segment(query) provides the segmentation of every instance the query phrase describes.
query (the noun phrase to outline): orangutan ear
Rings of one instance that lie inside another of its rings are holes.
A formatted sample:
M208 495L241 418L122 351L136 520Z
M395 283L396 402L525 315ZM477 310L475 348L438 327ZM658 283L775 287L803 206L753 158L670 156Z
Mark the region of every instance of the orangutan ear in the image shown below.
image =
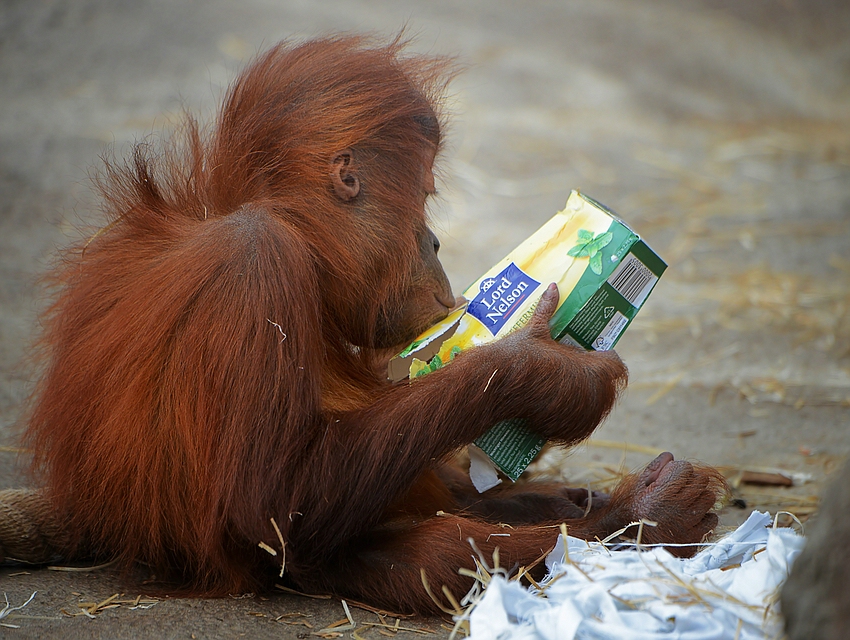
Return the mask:
M334 156L332 162L331 179L333 188L336 195L343 201L349 201L356 197L360 191L360 179L359 179L353 153L351 149L345 149Z

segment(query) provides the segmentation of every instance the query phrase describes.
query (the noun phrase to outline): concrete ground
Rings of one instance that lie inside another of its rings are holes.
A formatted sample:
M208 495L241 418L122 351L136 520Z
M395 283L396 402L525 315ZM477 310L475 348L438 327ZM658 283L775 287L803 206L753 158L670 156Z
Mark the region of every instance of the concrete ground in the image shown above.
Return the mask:
M251 55L280 39L351 30L393 34L406 23L418 50L457 55L467 70L453 85L452 122L433 219L443 242L442 259L458 292L561 207L571 187L578 187L624 216L671 265L647 305L617 348L631 370L631 388L592 444L568 455L548 453L536 472L601 485L620 469L645 465L654 449L723 466L733 481L745 470L784 469L810 481L791 488L740 485L747 509L726 508L722 522L731 526L754 506L811 515L824 482L850 452L850 38L850 5L840 0L662 0L390 1L312 2L269 0L171 2L164 0L6 0L0 7L0 446L0 489L27 483L15 461L17 421L33 376L20 364L37 329L44 297L35 284L61 246L98 226L99 218L86 173L108 146L125 155L132 141L167 131L182 107L209 117L228 82ZM38 591L28 607L1 621L21 628L0 627L3 637L132 638L302 637L345 617L340 603L283 595L206 601L167 599L147 609L131 607L139 592L126 592L111 571L77 572L0 569L0 588L16 606ZM359 637L380 638L376 615L354 608ZM100 603L117 593L120 606L80 616L79 602ZM403 621L400 625L448 635L441 619Z

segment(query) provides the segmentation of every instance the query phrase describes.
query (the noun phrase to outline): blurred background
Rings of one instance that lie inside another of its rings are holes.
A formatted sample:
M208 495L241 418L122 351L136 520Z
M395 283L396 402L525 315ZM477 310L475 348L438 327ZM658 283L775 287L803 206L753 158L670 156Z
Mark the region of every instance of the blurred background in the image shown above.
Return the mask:
M253 55L281 39L301 39L342 30L392 36L405 26L416 51L455 56L465 69L452 86L447 108L452 117L431 217L444 246L440 255L458 293L561 208L571 188L579 188L623 216L671 266L617 349L632 371L630 389L594 441L570 453L547 451L534 473L603 487L624 470L642 466L659 450L721 466L735 486L739 506L724 510L724 525L738 523L753 507L794 512L802 521L814 513L823 484L850 452L850 5L842 0L563 0L433 2L260 0L171 2L164 0L5 0L0 7L0 479L2 488L26 484L16 460L18 418L34 373L21 365L46 298L36 283L63 245L90 234L102 223L87 175L108 148L125 157L134 141L166 137L184 109L210 120L228 83ZM136 638L155 619L158 637L266 636L305 631L299 611L330 622L341 616L340 606L292 598L230 602L166 601L145 612L122 607L70 619L80 600L100 602L119 588L110 572L78 573L0 571L4 591L19 601L39 590L16 634L32 638L48 633Z

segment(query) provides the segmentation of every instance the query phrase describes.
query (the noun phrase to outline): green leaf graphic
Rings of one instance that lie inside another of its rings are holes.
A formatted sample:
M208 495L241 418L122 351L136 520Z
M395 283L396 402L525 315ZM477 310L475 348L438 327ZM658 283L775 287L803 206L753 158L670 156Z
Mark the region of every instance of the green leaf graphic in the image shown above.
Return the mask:
M598 275L602 274L602 252L597 252L590 258L589 265L594 274Z
M613 235L611 232L607 232L602 234L596 238L591 242L588 245L589 248L599 250L606 246L612 241Z
M613 234L611 231L602 233L595 237L590 230L580 229L577 234L579 242L568 251L568 255L572 257L579 258L588 257L591 270L597 275L601 275L602 271L602 255L601 250L610 243L613 238Z

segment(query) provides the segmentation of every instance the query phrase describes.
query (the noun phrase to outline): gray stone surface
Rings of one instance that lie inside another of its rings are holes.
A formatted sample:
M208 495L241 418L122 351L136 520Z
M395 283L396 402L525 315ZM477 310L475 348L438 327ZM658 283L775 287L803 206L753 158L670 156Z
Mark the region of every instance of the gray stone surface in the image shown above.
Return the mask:
M342 30L392 34L406 24L418 50L456 55L466 68L455 83L448 108L454 115L433 217L443 243L442 258L458 292L561 207L570 188L578 187L623 214L670 263L670 269L617 349L630 367L632 385L617 410L597 434L599 440L662 449L731 469L775 467L811 474L812 482L792 489L741 489L750 504L808 514L824 480L850 452L850 44L850 7L840 0L750 0L580 0L372 2L97 0L8 0L0 6L0 445L15 446L18 419L34 374L23 365L45 298L35 284L61 245L95 230L100 220L86 174L110 145L122 155L134 140L166 135L182 108L209 117L229 80L252 54L279 40ZM0 569L0 589L17 605L38 589L38 595L1 633L13 637L125 638L292 637L311 628L284 623L305 620L318 629L342 617L341 604L286 596L208 601L168 599L147 610L109 609L93 618L63 616L81 601L102 601L123 588L112 572L70 573ZM575 482L600 481L612 468L645 465L650 455L632 448L590 445L567 457L550 454L551 472ZM0 487L27 483L8 451L0 451ZM722 519L732 525L744 512L729 509ZM445 635L438 620L415 622ZM355 610L357 621L376 620L374 615Z
M850 635L850 592L846 588L850 580L850 549L842 542L850 537L850 465L846 465L824 493L821 514L817 522L810 530L808 543L796 562L782 591L781 605L786 619L786 629L789 640L808 640L813 637L822 640L840 640Z

